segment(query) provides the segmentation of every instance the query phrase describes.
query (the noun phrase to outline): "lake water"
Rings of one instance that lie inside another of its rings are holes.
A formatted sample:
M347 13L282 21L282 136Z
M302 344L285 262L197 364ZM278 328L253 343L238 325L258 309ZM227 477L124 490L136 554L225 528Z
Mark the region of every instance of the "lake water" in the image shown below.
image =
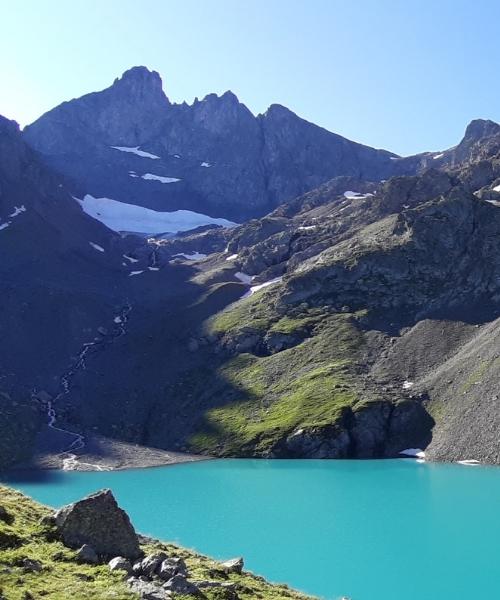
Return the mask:
M104 487L110 487L140 532L181 544L220 559L243 555L247 568L276 582L285 582L301 590L330 600L346 595L355 600L465 600L500 597L500 468L423 464L410 460L359 461L221 460L150 469L110 472L52 472L34 476L12 475L6 482L42 502L57 507Z

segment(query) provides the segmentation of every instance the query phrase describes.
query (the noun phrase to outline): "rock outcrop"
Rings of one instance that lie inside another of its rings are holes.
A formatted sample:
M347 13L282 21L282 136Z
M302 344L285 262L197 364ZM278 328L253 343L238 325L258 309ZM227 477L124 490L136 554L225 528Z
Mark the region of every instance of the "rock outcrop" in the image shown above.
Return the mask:
M281 105L272 105L265 114L255 117L230 90L220 96L212 93L190 105L170 103L162 90L159 75L143 67L133 67L108 88L62 104L50 111L25 129L25 138L31 146L41 153L46 163L72 181L75 195L82 190L97 197L107 197L160 210L188 209L241 222L249 217L263 215L278 205L320 185L335 176L342 175L377 180L396 174L394 154L355 143L304 120ZM140 178L145 172L177 178L177 182L168 185ZM142 157L115 148L139 148L157 158Z
M135 559L141 555L138 538L127 514L118 505L110 490L103 490L87 497L73 504L67 505L56 512L54 518L57 529L64 543L71 547L76 548L85 544L89 546L99 555L106 557L122 556L131 559Z

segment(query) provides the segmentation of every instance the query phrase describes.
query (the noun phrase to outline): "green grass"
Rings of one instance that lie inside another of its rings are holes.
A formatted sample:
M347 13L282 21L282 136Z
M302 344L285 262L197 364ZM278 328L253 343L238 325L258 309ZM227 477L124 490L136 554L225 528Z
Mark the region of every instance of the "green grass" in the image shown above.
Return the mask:
M137 595L130 592L124 580L123 574L111 573L106 565L91 566L76 564L74 551L68 549L60 542L56 540L51 526L41 524L40 520L51 513L50 509L9 488L0 487L0 505L6 509L13 522L0 521L0 595L7 600L24 600L29 597L38 600L45 598L52 600L127 600L138 599ZM230 582L235 583L238 596L241 600L260 598L272 600L306 600L311 597L300 594L283 585L272 585L261 578L248 573L225 575L217 562L206 557L172 544L155 542L142 546L146 555L162 549L170 556L185 558L191 579ZM43 570L38 573L25 573L20 563L25 557L43 562ZM209 600L221 600L229 598L221 588L205 591L203 597ZM177 595L178 600L184 597Z
M208 332L214 334L221 334L231 332L235 332L245 327L250 327L260 330L266 330L270 325L272 317L272 311L265 299L264 291L239 301L218 314L208 322L207 327Z
M471 374L460 390L462 394L467 392L475 385L480 384L485 374L492 368L497 368L500 363L500 358L493 358L495 359L485 360L481 361L479 365Z
M193 450L224 455L266 454L277 441L298 428L319 426L335 423L342 414L345 407L354 405L358 400L354 385L353 364L363 337L349 315L331 315L316 324L314 334L296 347L268 356L260 357L249 354L236 355L220 366L216 374L218 379L224 381L231 394L217 406L206 411L204 425L191 437L190 444ZM210 381L202 381L203 388L210 386ZM309 321L313 317L307 316L297 322Z
M111 599L116 600L132 600L138 596L129 592L121 575L110 572L106 565L94 566L79 564L75 561L75 552L66 548L61 542L55 540L51 527L40 523L41 518L50 513L49 509L8 488L0 487L0 505L4 507L14 520L10 525L0 520L0 591L9 600L24 600L26 591L35 599L67 600L71 598L77 600ZM39 573L25 573L20 563L25 558L40 560L44 569ZM9 543L9 538L15 538L17 542Z

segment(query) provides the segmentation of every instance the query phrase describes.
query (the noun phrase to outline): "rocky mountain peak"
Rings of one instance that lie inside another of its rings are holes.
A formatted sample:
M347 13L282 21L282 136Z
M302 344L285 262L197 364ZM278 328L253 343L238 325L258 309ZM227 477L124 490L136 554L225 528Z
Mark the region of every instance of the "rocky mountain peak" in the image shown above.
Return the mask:
M491 120L480 119L472 120L467 127L462 141L474 142L500 133L500 125Z
M150 71L146 66L135 66L124 72L121 78L116 78L112 87L118 90L123 91L130 95L137 97L157 96L169 102L164 93L162 87L162 80L158 72L154 71Z
M295 113L286 107L280 104L275 103L270 105L267 110L262 116L265 118L271 118L282 119L292 117L298 117Z

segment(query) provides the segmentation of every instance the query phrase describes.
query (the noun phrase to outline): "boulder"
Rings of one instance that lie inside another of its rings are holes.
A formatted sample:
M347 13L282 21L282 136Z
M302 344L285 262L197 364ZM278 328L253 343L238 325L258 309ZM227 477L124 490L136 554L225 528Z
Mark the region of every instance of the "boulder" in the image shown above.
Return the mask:
M124 571L128 574L132 574L132 565L129 560L122 556L118 556L111 560L108 564L110 571L120 571L118 570Z
M186 579L186 577L180 574L175 575L165 583L163 587L165 590L173 592L178 594L189 595L197 595L199 591L198 587Z
M179 558L166 558L162 563L158 572L160 578L166 581L178 574L187 577L188 575L187 568L185 563L183 559Z
M238 557L229 560L222 563L222 566L226 572L231 573L236 573L241 574L243 569L244 564L244 560L242 557Z
M37 573L41 571L42 571L43 567L42 563L38 560L27 558L26 558L22 560L22 565L24 572Z
M138 558L141 554L137 535L127 515L118 505L110 490L103 490L74 503L66 506L55 512L55 524L64 544L73 548L78 548L85 544L90 545L97 554L108 557L122 556L131 559Z
M165 590L158 584L146 581L134 577L130 577L127 581L131 589L134 593L138 594L141 600L165 600L166 596Z
M140 573L151 579L159 570L162 563L167 559L167 555L163 552L158 552L160 553L153 554L146 557L141 561L140 569Z
M97 554L93 548L89 544L84 544L77 552L76 558L78 562L82 563L95 564L99 564L99 559Z

